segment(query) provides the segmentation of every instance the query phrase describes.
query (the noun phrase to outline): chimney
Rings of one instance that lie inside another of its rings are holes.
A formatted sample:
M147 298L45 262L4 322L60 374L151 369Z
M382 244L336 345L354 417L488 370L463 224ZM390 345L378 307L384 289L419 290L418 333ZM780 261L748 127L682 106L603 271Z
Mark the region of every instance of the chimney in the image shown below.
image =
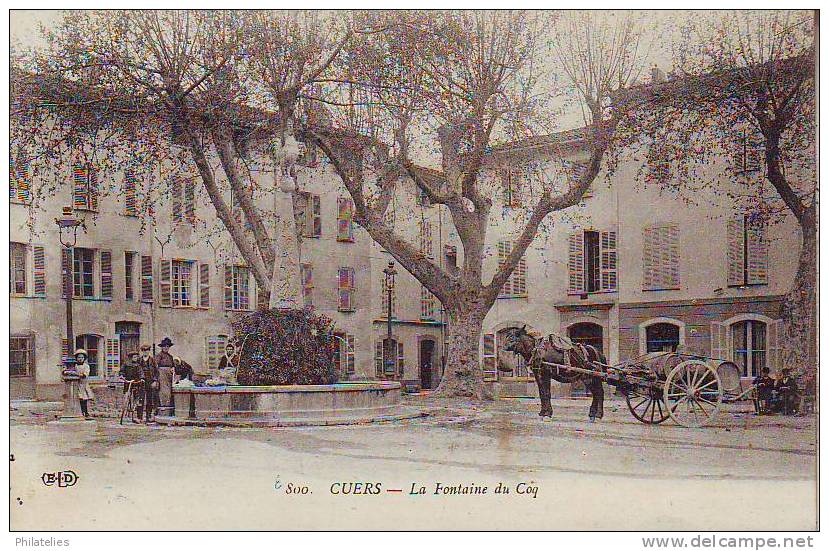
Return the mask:
M665 82L666 78L665 72L655 65L651 67L651 82L656 83Z

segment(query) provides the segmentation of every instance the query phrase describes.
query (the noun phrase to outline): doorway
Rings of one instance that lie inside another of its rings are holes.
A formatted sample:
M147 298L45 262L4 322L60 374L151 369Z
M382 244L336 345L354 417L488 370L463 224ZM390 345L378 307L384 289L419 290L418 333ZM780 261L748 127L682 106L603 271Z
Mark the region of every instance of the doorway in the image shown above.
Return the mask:
M140 345L140 322L135 322L121 321L115 323L115 333L119 336L120 346L120 359L121 365L125 365L130 353L134 352L139 353Z
M567 335L572 341L580 344L593 346L599 353L603 354L603 329L601 325L589 322L580 322L569 326L567 330ZM571 389L571 396L587 396L587 390L583 381L579 380L572 384Z
M431 339L422 339L420 342L419 360L420 383L422 389L433 389L433 369L434 361L435 341Z

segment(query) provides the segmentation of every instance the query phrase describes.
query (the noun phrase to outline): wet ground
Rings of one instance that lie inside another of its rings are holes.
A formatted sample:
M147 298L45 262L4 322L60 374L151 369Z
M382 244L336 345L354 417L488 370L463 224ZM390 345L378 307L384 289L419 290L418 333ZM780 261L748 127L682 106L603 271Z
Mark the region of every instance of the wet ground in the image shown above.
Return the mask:
M120 426L108 417L74 426L46 423L43 416L13 417L11 430L12 472L12 527L19 530L114 529L557 529L813 530L816 522L816 417L758 417L732 410L714 428L686 429L670 423L650 427L634 421L623 402L609 401L603 421L591 424L586 421L587 401L556 400L553 420L540 420L535 402L519 400L474 404L411 397L407 403L431 412L427 418L374 425L265 429L181 428L139 425ZM42 474L72 470L79 478L71 488L43 484ZM510 493L495 492L499 485Z

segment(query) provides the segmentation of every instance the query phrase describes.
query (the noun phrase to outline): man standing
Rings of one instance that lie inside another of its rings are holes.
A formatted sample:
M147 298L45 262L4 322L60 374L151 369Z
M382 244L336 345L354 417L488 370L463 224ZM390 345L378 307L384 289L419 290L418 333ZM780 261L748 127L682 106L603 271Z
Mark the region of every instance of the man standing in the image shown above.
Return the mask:
M155 360L158 370L158 382L159 414L167 416L173 415L174 411L172 396L172 390L174 371L174 359L169 349L174 345L169 337L165 337L160 343L161 351L155 356Z
M225 347L225 353L220 359L218 367L220 377L224 379L228 384L235 385L236 381L237 370L239 363L239 357L236 353L235 347L232 342L228 342Z
M157 402L156 398L158 386L158 369L155 360L150 354L151 346L146 344L141 346L141 350L142 354L139 360L140 372L140 377L142 381L143 391L143 403L146 421L150 422L156 413L157 407Z

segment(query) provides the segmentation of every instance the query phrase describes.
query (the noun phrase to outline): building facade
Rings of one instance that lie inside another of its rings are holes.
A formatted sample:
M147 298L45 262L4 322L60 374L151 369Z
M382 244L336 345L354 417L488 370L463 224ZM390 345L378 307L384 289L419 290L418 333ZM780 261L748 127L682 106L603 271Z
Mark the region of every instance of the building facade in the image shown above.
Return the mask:
M689 196L643 184L640 162L630 155L609 178L601 173L580 205L549 216L485 319L480 351L486 379L500 387L500 394L532 394L535 386L525 364L500 346L505 330L525 325L536 334L558 333L598 347L612 364L652 351L682 347L698 354L735 360L749 379L765 366L780 369L780 301L793 281L800 241L797 225L790 216L770 225L759 221L722 190L743 189L747 177L763 182L761 163L743 158L733 172L728 151L703 169L711 183ZM170 176L138 177L128 172L98 179L94 165L81 163L56 168L50 180L30 178L25 166L11 166L10 209L11 397L50 399L61 395L60 364L65 351L80 347L89 350L94 384L102 384L118 370L127 353L168 336L175 342L174 353L205 375L215 369L229 335L232 316L255 309L259 294L253 277L228 238L197 180ZM297 172L299 199L301 285L304 303L333 320L342 346L335 358L345 379L392 378L412 389L433 389L441 378L444 361L445 317L438 300L398 264L392 288L391 342L385 270L394 259L352 221L352 200L321 153L308 149ZM494 150L484 172L494 204L487 234L485 280L509 253L523 221L520 213L537 192L520 167L528 162L552 162L577 168L588 154L579 132L567 132L530 143L512 144ZM463 250L445 207L429 204L411 182L403 181L389 206L387 223L441 267L452 272L462 261ZM85 222L71 258L64 256L55 219L67 205ZM252 163L258 203L266 217L273 198L272 169ZM64 273L72 276L75 343L65 343ZM547 159L553 141L558 158Z

